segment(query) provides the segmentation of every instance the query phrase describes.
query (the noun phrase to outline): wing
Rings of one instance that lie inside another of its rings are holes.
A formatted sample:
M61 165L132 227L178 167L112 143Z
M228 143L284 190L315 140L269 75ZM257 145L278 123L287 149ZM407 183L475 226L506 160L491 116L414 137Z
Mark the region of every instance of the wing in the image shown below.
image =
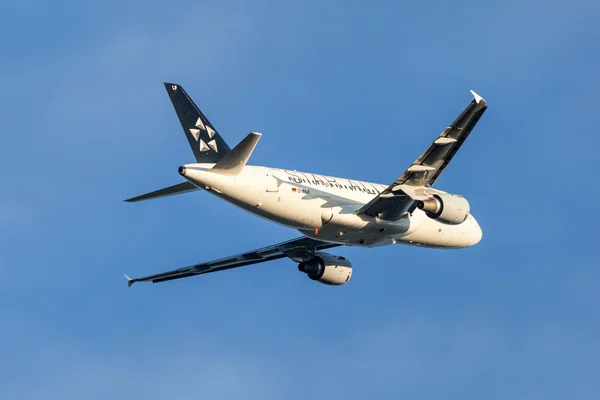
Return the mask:
M413 163L395 182L394 185L406 184L414 186L429 186L434 184L437 179L455 155L487 108L485 100L471 90L474 99L452 124L446 128L432 144Z
M219 271L225 270L287 257L295 259L309 257L316 252L322 250L338 246L338 244L327 243L306 237L302 237L244 253L194 265L158 274L133 279L125 275L129 286L136 282L146 282L150 281L156 283Z
M435 140L408 168L396 181L358 211L360 213L385 219L398 219L412 207L415 201L425 193L421 188L433 185L439 176L451 161L487 108L485 100L472 90L474 99L450 126L445 129Z

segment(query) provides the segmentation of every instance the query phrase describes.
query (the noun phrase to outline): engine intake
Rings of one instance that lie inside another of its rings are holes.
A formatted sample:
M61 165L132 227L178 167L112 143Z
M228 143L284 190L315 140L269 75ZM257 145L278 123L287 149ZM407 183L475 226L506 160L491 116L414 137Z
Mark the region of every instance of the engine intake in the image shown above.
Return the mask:
M316 253L314 258L308 261L300 263L298 266L298 270L307 274L310 279L315 280L324 284L337 286L342 285L348 282L352 274L352 266L349 260L348 260L343 257L332 255L328 253Z
M454 225L463 223L467 218L470 213L470 206L467 200L463 197L458 195L444 194L437 195L437 194L426 200L418 202L417 207L425 212L427 216L445 223Z

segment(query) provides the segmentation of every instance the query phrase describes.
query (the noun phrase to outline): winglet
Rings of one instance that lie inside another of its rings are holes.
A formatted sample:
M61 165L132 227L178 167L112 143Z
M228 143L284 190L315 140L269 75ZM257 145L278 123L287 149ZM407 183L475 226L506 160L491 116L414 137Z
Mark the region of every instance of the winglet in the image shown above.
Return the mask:
M474 97L477 104L483 103L484 104L486 103L484 99L474 91L472 90L470 90L471 93Z
M128 287L131 287L132 284L135 283L135 280L129 277L128 275L124 274L122 275L127 279Z

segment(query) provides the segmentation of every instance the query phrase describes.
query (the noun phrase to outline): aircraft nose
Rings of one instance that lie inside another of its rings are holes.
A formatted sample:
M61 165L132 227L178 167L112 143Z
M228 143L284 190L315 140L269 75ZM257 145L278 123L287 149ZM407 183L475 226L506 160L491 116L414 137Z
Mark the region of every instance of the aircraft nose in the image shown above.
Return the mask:
M472 226L470 230L470 244L468 245L472 246L475 245L481 241L483 234L482 230L480 226L477 222L474 217L471 216L471 222Z

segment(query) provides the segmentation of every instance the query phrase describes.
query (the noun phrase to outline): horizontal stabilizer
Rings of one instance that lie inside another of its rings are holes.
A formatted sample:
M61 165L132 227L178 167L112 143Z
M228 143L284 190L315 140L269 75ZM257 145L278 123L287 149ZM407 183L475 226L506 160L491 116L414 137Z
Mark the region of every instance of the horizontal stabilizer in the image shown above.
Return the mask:
M134 282L135 284L135 280L129 277L128 275L124 274L122 275L127 279L128 287L131 287Z
M222 158L220 159L210 171L224 175L238 175L243 169L246 164L259 140L262 135L261 133L252 132Z
M199 188L194 185L190 182L186 181L166 188L161 189L148 193L132 198L125 200L127 202L137 202L147 200L179 194L199 190Z

